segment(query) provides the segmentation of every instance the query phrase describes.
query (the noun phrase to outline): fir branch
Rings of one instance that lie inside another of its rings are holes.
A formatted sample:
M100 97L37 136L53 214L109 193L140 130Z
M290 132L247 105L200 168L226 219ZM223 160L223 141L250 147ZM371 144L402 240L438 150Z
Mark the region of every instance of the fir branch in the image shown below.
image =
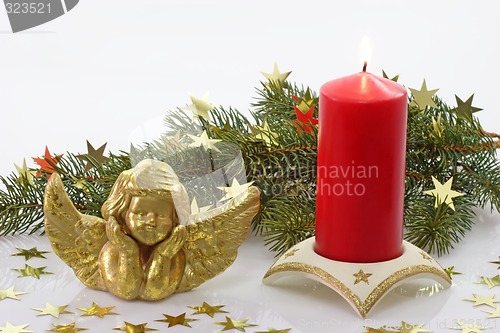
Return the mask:
M270 250L276 252L277 256L282 254L292 246L314 235L315 222L315 198L308 199L301 196L284 197L273 198L260 213L261 226L265 230L262 234L266 239L265 244L270 247Z
M472 202L462 197L454 200L455 212L449 206L443 203L434 209L434 198L430 196L419 196L416 192L417 196L410 198L411 201L406 203L405 208L405 239L417 246L429 252L435 252L440 256L448 252L454 248L454 244L458 243L472 227L474 215Z

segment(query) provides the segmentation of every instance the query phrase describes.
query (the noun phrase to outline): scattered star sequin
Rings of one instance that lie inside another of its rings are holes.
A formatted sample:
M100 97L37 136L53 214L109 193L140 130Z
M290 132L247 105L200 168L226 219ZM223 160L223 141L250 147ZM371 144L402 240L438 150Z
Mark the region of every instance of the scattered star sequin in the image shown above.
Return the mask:
M492 328L490 327L482 326L478 324L476 320L472 321L474 322L466 322L458 321L459 326L455 327L448 327L448 328L462 331L462 333L482 333L482 330Z
M107 143L105 143L96 150L91 143L87 139L87 154L77 155L79 159L86 162L85 170L84 171L85 173L91 170L95 166L99 166L103 164L108 162L110 159L104 156L104 151L106 147Z
M22 274L18 276L18 278L22 277L26 277L31 276L39 280L41 275L53 274L53 273L45 271L46 266L35 268L29 265L25 264L25 268L23 269L13 269L13 270L21 273Z
M53 324L53 328L49 330L46 331L49 331L63 333L77 333L78 331L89 330L86 328L80 328L76 327L76 323L75 322L65 325L63 325Z
M484 312L489 314L491 315L486 318L500 318L500 307L493 307L496 308L492 311L481 310Z
M197 116L201 117L207 121L210 121L210 116L208 112L216 108L215 105L210 104L208 101L208 94L207 94L202 98L196 98L198 97L190 96L190 97L192 104L181 108L183 110L189 111L193 113L193 117L192 120L195 121Z
M58 306L54 306L48 303L47 302L45 308L34 308L32 309L41 312L36 316L42 316L49 315L54 317L58 319L61 314L73 314L73 312L66 311L66 309L69 305Z
M463 299L466 301L470 302L474 302L473 306L486 305L493 307L495 307L494 303L499 303L500 301L495 299L495 295L482 296L477 294L473 294L473 298L469 299Z
M20 300L17 296L19 295L26 294L26 292L18 292L14 291L14 286L4 290L0 290L0 301L5 300L3 299L9 298L15 300Z
M452 190L451 188L453 180L453 177L449 178L443 185L437 179L432 176L432 180L435 187L433 190L424 191L425 194L431 195L435 197L435 209L442 203L446 204L453 210L455 210L454 204L452 199L456 197L462 196L465 194Z
M203 302L202 306L187 306L197 311L191 314L193 315L200 314L206 314L211 317L213 318L216 313L228 313L227 311L221 310L225 305L221 305L213 306L205 302Z
M0 332L7 333L34 333L34 331L25 330L25 328L29 326L29 324L22 324L18 326L15 326L10 323L11 322L6 322L6 326L2 327L0 327Z
M444 269L444 270L446 274L447 274L450 279L454 276L452 275L460 275L463 273L456 271L454 271L455 266L451 266Z
M218 201L222 201L234 198L246 191L253 183L253 181L249 182L250 183L239 184L238 180L235 178L233 178L231 186L225 187L219 187L217 188L225 192L225 196Z
M490 289L496 286L500 286L500 275L497 275L491 278L480 276L481 280L481 281L475 283L478 284L486 284L488 287Z
M420 90L409 88L413 96L413 99L412 104L414 105L416 104L421 111L425 110L427 106L436 108L436 104L432 98L436 93L439 89L428 90L426 85L426 81L424 80L420 89Z
M168 327L172 327L178 325L186 326L191 328L189 322L197 321L199 319L194 319L186 318L186 313L183 313L177 316L172 316L167 314L163 314L164 318L166 319L156 320L154 321L160 322L164 322L168 323Z
M430 330L424 329L421 327L425 325L423 324L419 324L413 325L403 321L401 325L402 326L395 327L395 329L399 330L396 332L403 333L418 333L431 332Z
M286 81L287 77L292 73L290 72L281 73L276 63L274 65L273 73L269 73L261 72L264 77L274 84L279 87L285 87L286 85Z
M117 313L111 311L114 307L115 306L105 307L101 307L94 302L93 302L91 308L78 308L76 309L86 312L81 316L97 316L103 319L105 315L116 315Z
M147 331L157 331L157 329L149 328L145 327L147 326L147 323L137 324L139 325L132 324L128 322L124 322L126 326L125 327L115 328L112 330L124 331L128 333L143 333Z
M254 324L247 324L248 319L236 320L231 319L230 317L226 316L226 321L224 322L214 322L214 324L223 326L225 327L221 330L224 331L234 329L238 330L242 332L246 332L245 329L247 327L258 326Z
M51 252L45 251L40 251L35 247L29 249L16 248L19 252L11 255L13 256L21 256L25 257L26 262L27 261L32 258L40 258L45 259L47 258L43 255Z
M287 333L291 331L291 328L281 329L279 330L274 328L270 328L266 331L257 331L254 333Z

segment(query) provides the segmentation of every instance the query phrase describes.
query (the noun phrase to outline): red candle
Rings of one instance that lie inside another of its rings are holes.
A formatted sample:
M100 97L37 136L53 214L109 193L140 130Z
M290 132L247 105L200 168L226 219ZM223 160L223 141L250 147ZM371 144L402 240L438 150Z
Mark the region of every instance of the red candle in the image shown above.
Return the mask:
M403 214L407 105L407 93L405 88L394 82L366 72L364 67L363 72L328 82L321 87L319 102L319 122L315 251L320 255L337 261L363 263L379 262L397 258L402 254Z

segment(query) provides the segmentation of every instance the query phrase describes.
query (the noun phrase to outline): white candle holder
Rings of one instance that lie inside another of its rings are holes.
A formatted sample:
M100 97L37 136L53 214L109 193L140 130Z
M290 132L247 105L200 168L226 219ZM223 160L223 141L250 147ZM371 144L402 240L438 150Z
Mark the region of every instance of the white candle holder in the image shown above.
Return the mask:
M425 252L410 243L403 241L404 253L399 257L388 261L373 263L352 263L336 261L317 255L313 248L316 239L312 237L291 248L276 261L267 272L263 279L263 284L271 284L284 276L296 276L309 278L318 281L334 290L346 300L363 319L373 307L390 291L402 283L413 279L422 278L432 279L446 288L451 287L451 279L439 264Z

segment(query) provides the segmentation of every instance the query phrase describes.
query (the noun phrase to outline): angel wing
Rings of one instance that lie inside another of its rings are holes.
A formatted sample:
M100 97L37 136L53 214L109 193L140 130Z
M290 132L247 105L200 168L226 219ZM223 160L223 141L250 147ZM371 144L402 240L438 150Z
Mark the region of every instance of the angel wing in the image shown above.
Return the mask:
M239 202L232 201L228 204L222 207L222 213L215 209L217 215L186 226L188 232L188 236L183 248L186 259L184 274L179 286L175 292L181 292L189 290L221 273L235 261L239 247L246 237L249 228L252 220L259 210L260 191L254 185L248 189L246 196Z
M105 221L100 218L83 214L78 211L70 200L63 186L62 180L58 174L54 173L50 178L45 190L44 207L45 231L52 245L54 252L68 265L74 270L76 276L87 286L94 289L106 290L100 273L98 257L101 249L107 241Z

